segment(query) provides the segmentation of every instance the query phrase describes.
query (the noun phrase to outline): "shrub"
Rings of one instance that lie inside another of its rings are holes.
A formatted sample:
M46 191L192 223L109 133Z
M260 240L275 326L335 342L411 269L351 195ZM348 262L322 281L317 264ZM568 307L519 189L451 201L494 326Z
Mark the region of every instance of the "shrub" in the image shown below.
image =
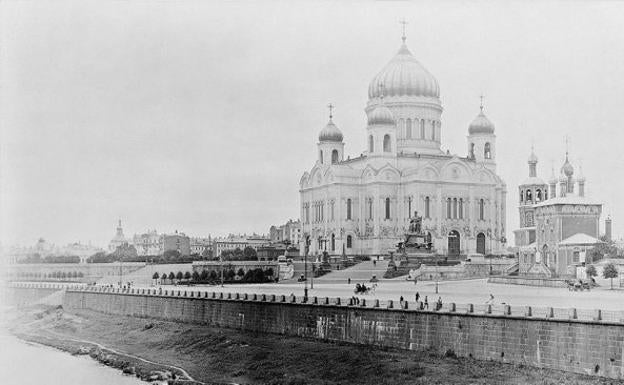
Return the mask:
M163 281L167 279L167 275L166 273L162 273L161 277L161 281L162 279Z
M188 271L187 270L184 274L184 279L188 280L191 279L191 275L192 276L190 272Z
M175 276L176 279L178 280L182 280L184 276L182 272L180 271L178 271L178 272Z
M155 272L152 277L152 279L156 280L159 279L160 276L159 275L157 272Z
M176 276L174 272L170 272L168 276L168 279L172 281L176 278Z
M193 271L192 276L192 280L197 282L198 280L199 282L200 277L199 273L197 271Z
M207 270L202 270L200 277L201 281L207 281L209 277L209 274Z
M216 271L212 270L211 270L209 274L209 279L212 281L217 280L218 276Z

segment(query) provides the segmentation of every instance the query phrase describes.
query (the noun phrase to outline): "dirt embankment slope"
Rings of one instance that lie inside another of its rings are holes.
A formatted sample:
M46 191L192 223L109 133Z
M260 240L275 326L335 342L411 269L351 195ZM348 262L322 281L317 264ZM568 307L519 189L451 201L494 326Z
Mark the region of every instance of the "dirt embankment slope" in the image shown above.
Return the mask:
M382 349L366 346L332 343L273 335L265 335L203 326L108 315L92 312L69 314L58 308L39 306L23 313L13 321L12 331L18 336L60 348L75 353L80 350L112 360L115 367L130 368L148 379L150 373L168 371L178 379L192 379L205 383L280 384L471 384L609 384L617 382L600 378L514 365L455 358L453 352L449 352L443 357L432 353Z

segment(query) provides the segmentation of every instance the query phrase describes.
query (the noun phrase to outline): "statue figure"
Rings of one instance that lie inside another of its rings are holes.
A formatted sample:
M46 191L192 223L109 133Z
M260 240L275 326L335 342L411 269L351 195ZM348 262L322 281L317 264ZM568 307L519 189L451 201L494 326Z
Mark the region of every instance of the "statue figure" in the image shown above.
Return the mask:
M410 224L409 228L410 232L418 234L421 234L422 230L422 217L418 216L418 212L416 210L414 213L414 217L410 220Z

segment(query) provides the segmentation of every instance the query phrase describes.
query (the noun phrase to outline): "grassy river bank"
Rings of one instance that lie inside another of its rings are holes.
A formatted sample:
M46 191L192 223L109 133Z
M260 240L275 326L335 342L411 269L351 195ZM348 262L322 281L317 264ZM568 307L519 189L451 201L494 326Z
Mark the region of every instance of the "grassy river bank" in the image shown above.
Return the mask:
M388 349L252 333L203 326L128 317L112 316L94 312L66 313L61 307L39 306L24 310L12 318L10 329L12 333L22 339L55 347L73 354L88 354L96 360L148 381L185 384L376 384L616 384L613 380L517 365L457 358L450 352L443 356L425 351L418 352Z

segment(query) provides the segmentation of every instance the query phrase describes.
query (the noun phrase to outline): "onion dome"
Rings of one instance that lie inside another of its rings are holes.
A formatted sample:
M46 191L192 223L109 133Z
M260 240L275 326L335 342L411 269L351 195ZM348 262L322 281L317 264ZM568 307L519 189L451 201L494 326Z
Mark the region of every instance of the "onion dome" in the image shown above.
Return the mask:
M404 42L400 49L390 62L375 76L369 85L368 95L370 100L383 95L387 97L400 96L419 96L439 98L439 86L437 81L432 74L421 65L412 55Z
M493 123L484 115L483 110L483 106L481 106L481 111L474 120L470 123L469 128L469 135L478 134L494 134L495 127Z
M564 164L561 169L561 172L567 177L571 177L574 173L574 169L572 165L570 163L568 159L568 155L566 152L566 159Z
M376 107L368 113L368 126L377 125L395 125L395 120L393 115L389 108L382 103Z
M343 142L343 134L333 122L331 118L327 124L321 131L319 134L319 142L325 142L329 141L332 142Z
M538 163L538 159L534 152L533 148L532 147L531 153L528 159L528 163L530 164L534 164Z

